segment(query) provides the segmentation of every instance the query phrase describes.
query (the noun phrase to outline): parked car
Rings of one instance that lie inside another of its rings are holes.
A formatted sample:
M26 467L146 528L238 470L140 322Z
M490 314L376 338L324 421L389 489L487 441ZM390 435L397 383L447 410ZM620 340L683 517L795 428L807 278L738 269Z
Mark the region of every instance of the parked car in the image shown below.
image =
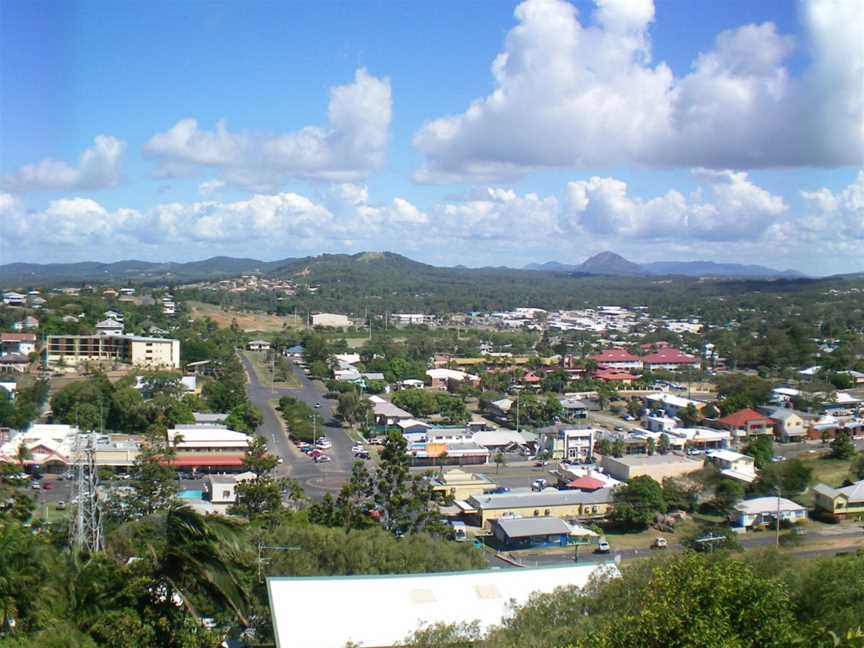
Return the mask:
M608 542L605 538L601 538L598 543L597 547L595 551L597 553L608 553L612 550Z
M632 422L636 420L634 416L630 415L626 415L625 417L624 415L624 420L628 422Z
M50 491L53 490L53 486L52 483L48 482L45 482L42 488L46 491Z
M542 467L548 465L548 461L544 460L536 460L534 464L535 467Z
M620 426L615 426L614 429L614 431L621 432L625 431L624 427Z
M507 487L501 486L500 486L491 491L491 494L502 494L510 492L511 489Z
M368 452L364 450L359 450L361 451L355 451L353 454L354 458L361 459L365 460L370 458L370 456Z
M658 549L664 549L668 547L668 543L666 538L657 536L651 546L651 548Z
M786 457L778 455L773 455L775 456L772 456L770 461L773 463L777 463L782 462L786 460Z
M58 510L64 510L66 509L66 505L65 501L61 500L55 504L55 508Z
M327 455L325 454L321 454L316 457L315 457L314 461L317 463L330 462L331 458Z
M321 448L328 449L332 447L332 443L327 437L322 437L316 441L316 447Z
M41 484L38 482L34 481L31 486L32 489L35 490L41 490Z

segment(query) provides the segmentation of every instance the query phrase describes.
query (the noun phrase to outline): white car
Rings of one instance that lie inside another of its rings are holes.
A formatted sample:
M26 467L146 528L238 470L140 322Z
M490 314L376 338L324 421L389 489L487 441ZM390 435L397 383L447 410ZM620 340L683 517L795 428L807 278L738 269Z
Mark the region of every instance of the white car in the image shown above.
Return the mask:
M331 459L328 455L322 454L316 457L315 457L314 461L317 463L329 462L332 460Z
M605 538L601 538L598 543L596 551L598 553L610 553L611 548L608 542Z
M316 447L323 449L328 449L332 447L332 443L327 439L319 439L316 443Z

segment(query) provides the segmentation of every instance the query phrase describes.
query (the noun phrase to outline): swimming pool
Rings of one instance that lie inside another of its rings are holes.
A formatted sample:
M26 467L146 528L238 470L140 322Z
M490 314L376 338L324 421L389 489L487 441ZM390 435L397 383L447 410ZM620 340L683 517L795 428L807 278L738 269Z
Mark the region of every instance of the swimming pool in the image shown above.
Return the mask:
M178 493L179 498L187 500L204 500L204 492L201 490L185 490Z

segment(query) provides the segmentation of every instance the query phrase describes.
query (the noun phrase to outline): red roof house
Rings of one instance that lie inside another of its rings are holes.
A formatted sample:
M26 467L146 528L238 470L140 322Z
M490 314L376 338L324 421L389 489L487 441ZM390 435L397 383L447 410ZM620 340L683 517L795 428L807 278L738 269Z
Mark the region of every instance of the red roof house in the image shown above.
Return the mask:
M677 349L670 347L659 349L656 353L647 355L642 358L642 362L645 368L667 368L671 369L690 366L695 367L701 366L701 362L699 358L684 353Z
M642 359L622 349L606 349L599 353L589 356L589 359L601 366L613 368L624 368L637 369L642 368Z

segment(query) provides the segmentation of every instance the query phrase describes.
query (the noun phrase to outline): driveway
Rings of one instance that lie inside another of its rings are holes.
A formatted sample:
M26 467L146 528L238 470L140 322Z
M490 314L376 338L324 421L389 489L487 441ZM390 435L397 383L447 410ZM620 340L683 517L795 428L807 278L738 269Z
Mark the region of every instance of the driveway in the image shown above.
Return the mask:
M241 353L240 358L248 378L246 389L248 398L262 413L263 421L257 432L266 439L270 451L285 460L277 469L278 474L298 481L309 498L320 499L327 492L336 493L350 476L353 459L351 448L353 443L334 416L335 402L324 398L325 389L321 383L310 380L296 365L291 365L292 371L301 385L298 389L277 388L272 389L260 383L248 359ZM332 458L331 462L317 464L303 454L289 441L278 413L270 405L270 400L277 400L283 396L292 396L304 402L314 409L317 402L321 406L315 410L318 414L317 427L318 435L325 434L334 445L326 453Z

